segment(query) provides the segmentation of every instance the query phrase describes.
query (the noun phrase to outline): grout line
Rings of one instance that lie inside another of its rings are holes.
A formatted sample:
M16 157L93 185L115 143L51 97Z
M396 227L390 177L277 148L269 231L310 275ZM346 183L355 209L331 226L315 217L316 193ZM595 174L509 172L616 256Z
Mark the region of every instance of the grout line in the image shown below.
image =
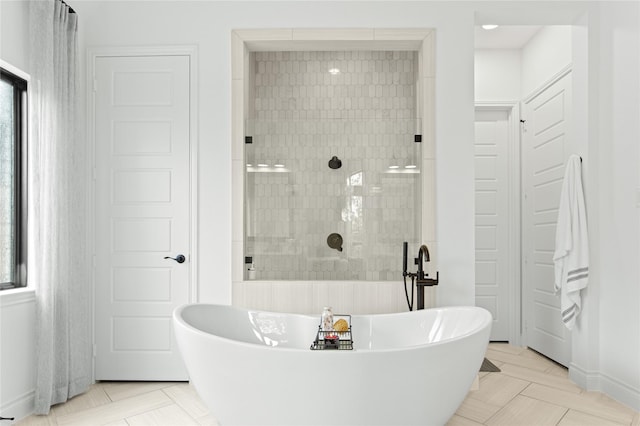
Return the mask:
M527 380L522 380L530 383L518 393L514 395L513 396L512 398L507 401L492 415L488 418L484 424L488 422L499 413L503 411L517 396L525 396L520 394L533 383ZM518 379L521 380L523 379ZM531 399L533 398L528 398Z
M184 413L191 419L196 423L198 423L197 419L184 409L184 407L177 402L174 404Z
M566 416L568 413L570 409L568 408L566 408L565 412L563 414L556 424L556 426L559 425Z
M199 423L197 418L190 412L187 409L184 405L183 406L184 401L180 401L171 395L164 391L172 386L164 388L163 388L162 391L184 412L192 419L197 423ZM188 397L190 401L196 401L196 399L189 396L186 397ZM189 383L188 386L192 386Z
M106 382L98 382L100 386L100 387L107 397L111 403L115 402L112 398L108 391L107 393L105 384L104 383Z

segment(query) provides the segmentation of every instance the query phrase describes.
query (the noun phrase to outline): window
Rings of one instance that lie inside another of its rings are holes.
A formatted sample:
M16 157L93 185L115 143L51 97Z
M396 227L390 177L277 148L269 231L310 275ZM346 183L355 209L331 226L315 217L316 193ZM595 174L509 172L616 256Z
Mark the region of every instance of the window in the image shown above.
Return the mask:
M0 290L10 288L26 286L26 225L27 207L26 203L27 185L27 171L26 162L27 158L26 135L27 81L0 67Z

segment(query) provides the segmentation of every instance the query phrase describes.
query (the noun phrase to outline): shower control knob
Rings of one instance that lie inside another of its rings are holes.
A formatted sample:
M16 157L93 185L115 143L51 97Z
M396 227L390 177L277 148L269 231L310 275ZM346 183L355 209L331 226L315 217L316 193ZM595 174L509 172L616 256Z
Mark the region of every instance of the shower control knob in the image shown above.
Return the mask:
M164 257L164 259L170 259L174 260L178 263L184 263L186 259L184 255L180 254L175 257L175 258L168 256Z

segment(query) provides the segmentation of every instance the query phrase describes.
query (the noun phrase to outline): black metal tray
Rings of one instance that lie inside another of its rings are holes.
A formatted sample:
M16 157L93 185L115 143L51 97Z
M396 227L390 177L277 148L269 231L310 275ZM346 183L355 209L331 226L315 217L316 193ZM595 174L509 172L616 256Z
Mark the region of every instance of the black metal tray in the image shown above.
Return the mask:
M351 322L351 315L333 315L335 320L342 318L346 320L349 326L347 331L323 331L321 325L319 325L315 340L310 347L311 350L352 350L353 346Z

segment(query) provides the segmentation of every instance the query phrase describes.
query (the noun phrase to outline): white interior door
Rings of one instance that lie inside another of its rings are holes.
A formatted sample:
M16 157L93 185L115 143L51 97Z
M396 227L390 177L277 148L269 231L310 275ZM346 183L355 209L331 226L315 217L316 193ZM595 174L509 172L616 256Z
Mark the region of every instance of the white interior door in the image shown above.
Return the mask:
M490 339L494 341L509 341L509 284L515 285L518 283L509 283L508 267L509 233L508 187L507 183L509 168L507 152L509 137L509 112L505 110L496 110L490 111L477 109L475 121L475 183L476 285L476 305L489 310L493 316L493 322Z
M523 215L524 299L526 340L529 347L566 366L571 361L571 345L570 334L561 320L559 295L555 295L553 254L555 247L555 234L560 196L566 161L570 153L571 141L571 73L569 73L525 103L523 111L524 125L522 154L523 168Z
M96 349L95 372L97 380L187 380L187 374L177 349L172 329L171 314L175 307L190 300L190 270L189 266L190 234L190 69L190 56L103 56L96 58L94 74L94 117L96 156L96 255L95 278L95 337ZM175 257L180 254L186 256L186 262L180 263L164 257Z

